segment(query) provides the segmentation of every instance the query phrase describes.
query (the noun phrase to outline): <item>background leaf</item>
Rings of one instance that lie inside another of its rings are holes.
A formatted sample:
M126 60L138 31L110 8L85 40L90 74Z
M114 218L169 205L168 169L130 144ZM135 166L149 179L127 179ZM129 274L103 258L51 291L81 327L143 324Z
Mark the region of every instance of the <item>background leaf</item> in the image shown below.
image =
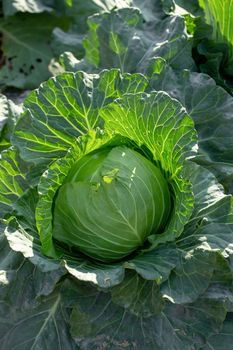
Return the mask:
M212 33L212 39L217 43L226 43L228 47L226 54L226 58L225 65L224 69L227 74L233 75L232 65L233 61L233 39L231 35L233 28L233 4L231 0L227 0L223 3L219 0L211 0L207 1L203 0L199 0L199 5L203 8L206 22L211 25L213 30Z
M132 73L137 71L144 72L150 61L154 57L163 56L174 69L186 68L191 70L196 67L191 57L191 43L188 39L185 28L185 23L183 18L176 16L166 17L164 14L159 20L155 20L152 25L148 25L143 17L143 10L146 10L146 17L151 18L148 10L139 4L139 8L142 8L142 14L137 8L126 8L113 11L109 13L98 14L93 16L88 19L88 23L89 29L86 37L83 41L83 45L85 49L85 57L76 68L95 71L101 69L113 67L119 68L123 72L128 72ZM154 6L149 2L149 8ZM169 31L165 30L169 26Z
M46 5L46 0L45 1L41 0L3 0L3 11L5 16L11 16L15 14L17 12L40 13L46 11L50 12L53 9L48 5L52 5L53 1L47 1Z
M51 74L49 68L53 55L50 43L50 38L52 31L55 26L63 26L63 22L59 19L49 14L42 14L32 15L20 14L20 15L2 20L0 24L0 30L3 35L2 52L3 50L5 61L5 65L1 68L0 73L1 84L4 85L30 89L36 88L41 82L49 78Z

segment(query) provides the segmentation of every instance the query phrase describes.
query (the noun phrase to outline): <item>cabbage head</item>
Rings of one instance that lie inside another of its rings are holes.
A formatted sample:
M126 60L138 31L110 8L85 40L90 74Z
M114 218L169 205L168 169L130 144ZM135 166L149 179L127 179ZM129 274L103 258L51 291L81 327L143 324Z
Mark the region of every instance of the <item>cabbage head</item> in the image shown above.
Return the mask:
M103 261L110 262L122 258L141 246L150 233L159 233L166 223L170 210L170 195L168 185L159 168L139 153L126 147L121 146L110 149L98 150L83 157L74 164L64 182L60 188L55 203L53 225L53 237L59 241L67 244L71 247L76 247L89 256Z

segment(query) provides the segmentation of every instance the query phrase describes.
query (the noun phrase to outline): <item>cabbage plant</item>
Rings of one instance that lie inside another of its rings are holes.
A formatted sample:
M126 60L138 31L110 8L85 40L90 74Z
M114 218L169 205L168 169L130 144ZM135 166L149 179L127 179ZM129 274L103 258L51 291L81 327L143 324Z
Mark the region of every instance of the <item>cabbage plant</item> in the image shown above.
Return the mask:
M34 122L31 109L26 112L17 125L13 142L19 146L21 158L32 161L36 157L36 164L51 162L54 152L51 148L51 142L57 145L57 140L63 149L67 148L68 153L50 165L42 176L38 187L39 197L36 213L36 221L43 252L49 256L58 256L63 250L56 241L66 243L65 248L78 248L92 257L107 261L113 261L123 257L148 242L145 249L156 246L159 242L168 241L180 235L193 207L193 198L189 176L183 178L183 174L186 170L185 161L186 155L191 155L196 136L193 123L181 105L166 94L154 92L148 95L143 92L146 86L145 78L139 75L120 76L118 70L102 71L99 77L81 73L64 75L50 81L46 87L42 86L39 94L43 95L43 89L48 89L48 85L61 84L66 78L72 81L71 86L81 84L84 96L79 96L79 89L68 106L67 95L49 103L53 111L44 111L42 118L48 118L48 114L52 113L56 127L55 138L53 129L43 130L43 134L48 134L49 144L47 140L43 152L47 159L41 158L41 148L37 157L34 146L39 139L31 140L32 144L25 147L25 134L33 135L38 126ZM115 100L109 101L108 93L112 93L108 82L112 80L111 84L116 91ZM61 107L68 111L62 123L57 112ZM122 97L117 99L118 93L116 83L128 93L120 92ZM35 98L38 102L38 91L29 96L29 100ZM66 139L57 136L66 129ZM55 150L58 157L65 152L60 150ZM73 144L75 129L77 133L76 144ZM46 220L44 220L45 212L45 201L47 205ZM68 162L65 168L60 162ZM74 127L69 135L70 126ZM102 212L107 216L103 220ZM113 239L113 234L118 237ZM50 151L45 150L49 147Z
M97 349L96 335L105 339L109 349L118 349L121 343L135 349L191 349L194 343L198 349L221 325L232 303L222 307L221 297L216 301L210 288L218 280L218 291L230 277L228 261L231 255L232 237L232 197L226 194L212 173L195 163L198 146L198 138L193 121L181 103L165 92L153 90L151 81L141 74L121 74L118 69L102 70L99 74L88 74L83 72L65 73L52 78L30 93L24 103L24 110L17 123L11 140L13 147L3 152L1 162L1 207L6 227L4 233L12 250L21 253L30 260L30 265L22 266L22 271L27 270L27 274L37 274L35 289L37 296L34 301L49 295L42 307L34 304L35 316L39 321L49 307L48 318L63 320L60 326L63 332L71 332L72 338L68 346L63 336L61 348L71 348L75 344L81 349ZM213 321L207 330L200 326L199 309L203 312L201 322ZM24 314L17 324L28 318Z

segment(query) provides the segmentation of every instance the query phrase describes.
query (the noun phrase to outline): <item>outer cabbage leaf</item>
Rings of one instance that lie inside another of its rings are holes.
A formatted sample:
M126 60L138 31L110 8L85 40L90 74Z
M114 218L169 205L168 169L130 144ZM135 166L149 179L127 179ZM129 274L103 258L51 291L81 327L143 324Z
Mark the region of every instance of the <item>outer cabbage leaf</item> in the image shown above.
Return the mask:
M183 304L195 301L208 287L211 281L214 271L216 264L216 256L212 252L204 251L204 252L197 248L196 250L191 251L187 252L184 250L180 252L180 258L175 268L171 273L168 280L161 286L161 293L165 299L167 299L175 304Z
M228 260L229 267L221 267L221 273L228 268L232 271L230 264L233 252L233 214L232 197L224 194L222 186L218 184L213 174L196 165L192 170L192 179L195 202L194 209L191 217L182 234L176 242L180 257L179 262L170 275L168 280L161 287L164 296L169 298L172 302L179 303L191 302L207 289L212 280L217 278L213 274L215 269L218 269L219 263L219 253L224 258ZM227 290L226 287L222 287L223 292ZM225 282L219 279L219 283ZM229 286L229 278L227 283Z
M200 349L201 350L221 350L223 349L223 345L224 343L224 347L229 348L232 346L233 336L233 317L232 313L228 313L226 318L221 329L218 334L215 334L208 338L205 346Z
M15 346L19 349L28 349L39 344L43 341L43 336L46 331L46 327L49 327L50 334L54 334L53 339L58 345L60 336L57 332L57 320L63 324L66 328L61 331L62 337L61 344L72 343L68 332L64 330L68 328L66 322L63 318L65 313L59 315L59 298L50 295L55 287L57 282L64 274L66 270L52 270L45 273L41 271L39 267L32 264L20 253L15 251L10 248L6 239L4 232L6 225L0 224L0 252L1 256L0 267L0 336L4 349L11 349ZM47 299L46 306L41 306L41 298ZM29 331L29 322L31 326ZM67 339L64 338L67 333Z
M222 308L222 304L202 299L195 303L182 306L167 304L161 315L144 317L138 316L113 303L108 293L101 293L90 287L83 285L83 294L79 288L79 293L74 285L70 287L70 294L77 300L71 315L71 332L76 342L82 350L98 348L98 345L105 343L108 349L118 350L124 347L131 349L141 349L150 350L159 349L163 350L168 349L174 350L180 348L189 350L193 348L198 348L205 343L205 337L214 334L219 331L227 311ZM85 298L82 297L85 292Z
M22 254L21 253L17 253L11 249L9 245L5 235L4 234L5 225L1 223L0 224L0 254L1 258L0 267L0 299L1 297L2 299L5 294L5 287L9 285L9 283L15 279L15 276L17 272L17 270L23 259L24 259Z
M126 74L121 77L118 70L112 70L110 71L103 71L98 75L90 75L82 72L78 72L74 74L68 73L52 78L46 83L42 84L39 89L29 94L24 103L25 107L30 109L26 110L16 127L16 131L12 141L20 150L21 157L26 160L37 164L46 163L65 155L68 149L74 145L75 139L92 129L101 125L99 110L105 104L125 93L130 92L134 93L144 91L147 85L147 79L143 76L139 74L131 75Z
M222 301L225 309L229 312L233 312L233 287L232 274L231 259L225 259L223 255L218 255L215 264L215 270L210 284L206 290L204 294L205 297L214 301Z
M1 105L0 110L0 146L1 150L8 147L9 145L8 140L5 139L4 130L6 127L8 121L9 113L9 106L7 98L3 95L0 95L0 101Z
M12 101L7 99L4 95L0 95L1 108L0 113L0 149L1 151L9 147L10 145L10 139L16 122L19 116L22 112L22 107L20 106L15 105Z
M7 350L13 349L28 350L33 348L78 350L79 348L72 339L69 332L69 318L70 312L69 308L65 307L59 287L51 294L47 297L41 296L42 292L43 288L42 283L52 286L54 282L52 276L39 276L31 264L28 261L18 272L18 279L14 283L15 292L21 290L24 294L22 300L14 294L15 299L11 302L8 298L0 300L0 334L3 348ZM36 278L38 285L33 285L32 280ZM42 290L38 292L39 286L42 287ZM23 294L19 293L20 297ZM36 301L35 297L39 298Z
M12 149L9 149L2 152L0 160L0 184L1 188L0 197L0 202L1 218L7 213L11 212L13 204L22 196L24 192L29 186L29 184L26 178L26 173L28 170L28 166L25 167L25 165L20 159L16 151Z
M1 105L0 114L0 132L2 132L3 128L7 121L8 115L8 107L7 98L3 95L1 93L0 98Z
M158 284L154 281L145 280L133 271L127 272L123 282L119 285L114 287L111 291L112 298L112 302L123 307L134 315L144 317L149 317L153 315L161 313L164 307L164 301L160 292Z
M168 92L171 96L178 99L186 108L189 114L193 119L195 123L195 127L199 136L198 142L199 146L199 151L197 155L196 160L199 164L203 165L213 172L229 191L232 192L233 169L233 146L231 129L233 120L232 116L233 100L231 96L223 89L215 84L214 80L205 74L197 73L184 70L180 72L176 72L169 67L163 60L157 58L152 61L147 72L151 77L149 89L161 89Z
M10 263L8 266L4 266L4 270L1 271L1 277L0 298L8 301L8 304L12 305L16 304L18 309L30 311L30 309L40 305L40 298L46 296L52 293L57 283L65 273L65 270L55 270L44 273L37 266L37 268L26 259L19 253L16 253L9 249L10 251L7 258Z

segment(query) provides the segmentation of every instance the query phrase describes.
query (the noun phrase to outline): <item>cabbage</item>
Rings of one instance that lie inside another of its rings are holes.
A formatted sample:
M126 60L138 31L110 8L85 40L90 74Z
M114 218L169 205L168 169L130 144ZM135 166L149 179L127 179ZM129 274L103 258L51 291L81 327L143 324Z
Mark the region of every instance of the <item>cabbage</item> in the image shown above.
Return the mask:
M5 288L0 289L3 304L4 326L7 330L3 346L9 349L22 346L45 348L50 342L46 336L50 331L57 347L68 349L97 349L104 338L108 349L129 348L143 350L204 349L206 340L214 342L214 334L231 326L226 316L232 307L232 196L226 194L212 172L197 163L201 163L218 174L225 172L232 156L231 145L230 124L231 98L209 78L194 72L175 73L165 63L158 75L158 63L164 63L156 59L147 78L141 74L122 74L116 69L104 70L97 74L78 72L65 72L47 81L25 99L23 111L15 126L11 139L12 147L2 152L0 163L0 205L3 218L1 242L2 269L0 279ZM158 91L161 85L170 93ZM226 112L221 106L224 100L227 107ZM209 123L202 123L206 113ZM193 120L201 138L198 139Z
M167 221L170 210L170 195L167 183L158 167L137 152L126 147L116 147L111 149L97 151L83 157L74 164L63 184L59 189L54 208L53 227L53 237L59 241L68 244L71 248L76 248L93 258L108 262L120 259L129 254L139 247L143 245L149 233L160 233Z

